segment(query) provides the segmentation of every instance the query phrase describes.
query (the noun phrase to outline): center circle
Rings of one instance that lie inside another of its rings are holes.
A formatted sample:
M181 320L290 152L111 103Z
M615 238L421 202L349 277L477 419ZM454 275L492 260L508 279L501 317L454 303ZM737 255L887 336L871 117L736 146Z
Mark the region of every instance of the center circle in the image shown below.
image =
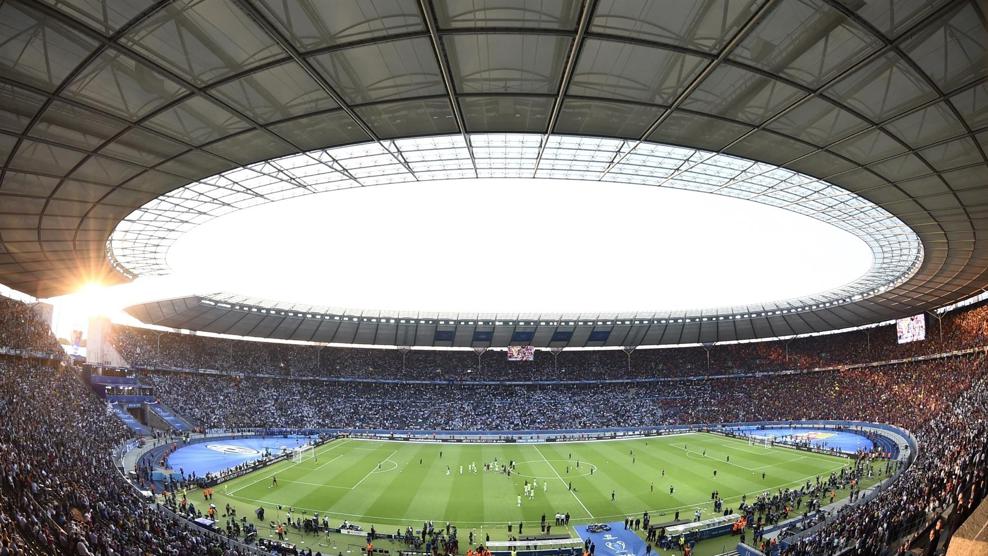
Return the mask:
M590 475L592 468L595 473L597 470L597 466L586 461L579 461L579 468L575 460L549 459L547 460L530 460L515 462L515 469L512 473L520 477L542 480L557 480L561 479L565 481L569 478L581 477ZM531 466L535 465L552 466L552 462L563 462L570 467L570 473L562 472L557 475L549 470L546 475L538 475L533 472L525 473L525 465Z
M869 247L855 235L805 215L751 201L720 195L633 184L576 180L503 178L450 180L360 187L272 202L220 216L183 235L168 252L169 267L204 291L225 291L250 297L349 309L489 313L587 314L708 309L754 305L829 291L856 280L870 269L874 258Z
M399 466L397 462L389 459L384 459L380 464L380 468L375 469L371 471L371 474L385 473L396 470Z

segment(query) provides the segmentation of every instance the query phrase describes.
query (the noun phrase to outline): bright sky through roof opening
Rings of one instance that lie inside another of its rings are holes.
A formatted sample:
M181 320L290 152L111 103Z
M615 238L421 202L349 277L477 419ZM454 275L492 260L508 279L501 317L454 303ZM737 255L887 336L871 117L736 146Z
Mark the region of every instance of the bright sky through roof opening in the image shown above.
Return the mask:
M349 309L442 312L531 313L599 313L720 308L774 301L826 291L853 281L869 269L874 258L865 243L849 233L806 216L752 202L721 196L646 186L580 181L520 179L472 179L387 185L330 192L250 208L215 219L188 233L173 246L167 257L178 281L197 284L198 293L221 291L279 301Z

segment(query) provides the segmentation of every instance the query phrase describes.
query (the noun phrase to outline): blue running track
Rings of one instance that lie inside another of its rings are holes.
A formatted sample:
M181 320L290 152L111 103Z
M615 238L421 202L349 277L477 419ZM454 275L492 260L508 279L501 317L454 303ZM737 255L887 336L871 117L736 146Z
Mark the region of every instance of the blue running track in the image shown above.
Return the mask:
M283 453L283 449L293 449L310 442L310 437L294 435L289 436L240 438L216 440L209 440L180 448L168 457L168 465L176 474L181 470L187 477L193 473L200 477L208 473L215 473L241 464L259 459L267 450L276 455Z
M624 529L624 522L609 522L611 530L606 532L590 533L585 525L578 525L574 527L579 537L585 541L589 538L595 545L595 554L601 556L644 556L646 552L645 542L633 531Z
M782 427L760 428L753 426L743 426L730 429L738 433L754 437L758 439L767 438L784 442L796 440L800 442L809 441L814 447L828 449L836 449L841 452L852 454L859 450L871 450L875 446L871 440L860 434L848 431L819 428L793 427Z

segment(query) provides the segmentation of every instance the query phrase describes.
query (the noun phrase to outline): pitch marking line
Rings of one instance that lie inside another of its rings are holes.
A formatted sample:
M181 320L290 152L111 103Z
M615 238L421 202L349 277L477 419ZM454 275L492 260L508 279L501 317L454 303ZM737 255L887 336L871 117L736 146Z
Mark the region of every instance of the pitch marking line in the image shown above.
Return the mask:
M318 471L319 470L340 458L341 457L347 453L345 452L339 454L328 461L317 466L314 470L314 471Z
M341 512L330 509L321 510L312 508L301 507L296 505L295 509L309 511L336 517L353 518L359 520L373 520L385 522L389 525L396 524L400 525L409 523L429 521L436 518L410 518L405 516L395 517L360 514ZM764 487L757 490L739 494L728 499L740 501L742 495L750 496L778 489L783 487L798 486L811 477L806 477L801 479ZM666 508L644 509L651 515L665 515L677 510L711 507L710 500L694 504L674 506ZM619 514L594 516L590 519L577 518L573 523L591 523L596 520L616 520L623 517L627 517L627 513ZM245 502L275 505L280 503L266 499L263 500L227 495L231 498ZM503 526L504 521L457 521L461 525L484 525ZM826 472L838 471L840 467L828 471ZM290 505L285 502L281 505Z
M576 478L590 476L594 470L595 471L600 470L596 465L584 460L580 460L577 462L582 462L585 466L586 471L572 476ZM512 473L521 477L548 480L552 480L551 476L549 477L537 475L532 475L515 471ZM539 460L527 460L515 462L517 467L523 464L541 463ZM548 460L542 459L545 461L555 461L567 463L570 463L570 460L560 459Z
M737 464L732 462L728 462L712 456L708 456L700 452L692 450L685 450L688 455L694 455L713 460L749 471L753 473L764 469L797 461L805 458L807 456L801 456L796 458L790 459L776 463L753 468Z
M392 466L390 467L378 469L373 470L371 473L387 473L398 469L399 465L398 463L394 461L389 459L385 459L380 462L379 465L386 463L390 463Z
M252 486L277 474L278 470L274 470L269 474L259 478L256 480L232 491L227 495L233 495L240 491ZM324 451L323 454L333 450L349 441L345 438L341 443L331 446ZM280 471L285 471L299 465L299 463L293 463Z
M563 485L568 487L568 485L555 468L543 454L537 444L535 447L536 450L548 466L552 469L556 476L563 484ZM567 489L581 506L587 514L592 520L595 516L589 510L575 492L568 488Z
M346 490L351 490L351 487L341 486L325 483L316 483L304 481L296 480L285 480L282 482L289 484L301 484L321 488L332 488Z
M363 478L350 488L352 490L357 488L361 484L368 478L378 470L376 466L363 477ZM385 461L390 461L390 458L395 455L399 451L396 449L380 462L377 463L380 465Z

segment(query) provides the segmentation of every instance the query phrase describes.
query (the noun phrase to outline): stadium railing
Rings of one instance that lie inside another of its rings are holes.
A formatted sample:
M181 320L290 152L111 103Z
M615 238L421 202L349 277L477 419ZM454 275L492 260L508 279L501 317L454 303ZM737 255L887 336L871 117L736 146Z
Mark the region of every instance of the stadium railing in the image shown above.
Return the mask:
M833 522L842 518L844 512L851 508L866 504L872 500L896 482L914 460L916 453L914 449L906 465L900 466L889 479L884 480L864 491L856 503L843 505L838 511L832 513L820 522L808 528L779 539L779 547L784 550L787 546L818 533ZM917 520L912 527L908 527L898 537L909 534L908 530L918 526L926 520ZM907 431L899 429L908 434L912 444L916 444L915 438ZM854 547L849 547L836 554L845 554ZM897 430L897 427L889 427Z
M175 512L163 505L155 503L155 509L184 528L208 535L219 541L232 545L245 552L261 555L269 555L270 552L255 546L243 543L218 532L201 527L183 516Z
M156 502L148 502L156 511L172 520L184 528L208 535L215 539L234 546L240 550L246 552L260 555L269 554L269 553L254 546L243 543L216 531L206 529L194 523L188 519L163 505ZM146 492L141 490L139 486L133 482L123 467L121 457L121 465L116 468L126 482L134 491L135 495L142 498L146 498ZM121 450L129 445L129 443L125 443L117 449Z

